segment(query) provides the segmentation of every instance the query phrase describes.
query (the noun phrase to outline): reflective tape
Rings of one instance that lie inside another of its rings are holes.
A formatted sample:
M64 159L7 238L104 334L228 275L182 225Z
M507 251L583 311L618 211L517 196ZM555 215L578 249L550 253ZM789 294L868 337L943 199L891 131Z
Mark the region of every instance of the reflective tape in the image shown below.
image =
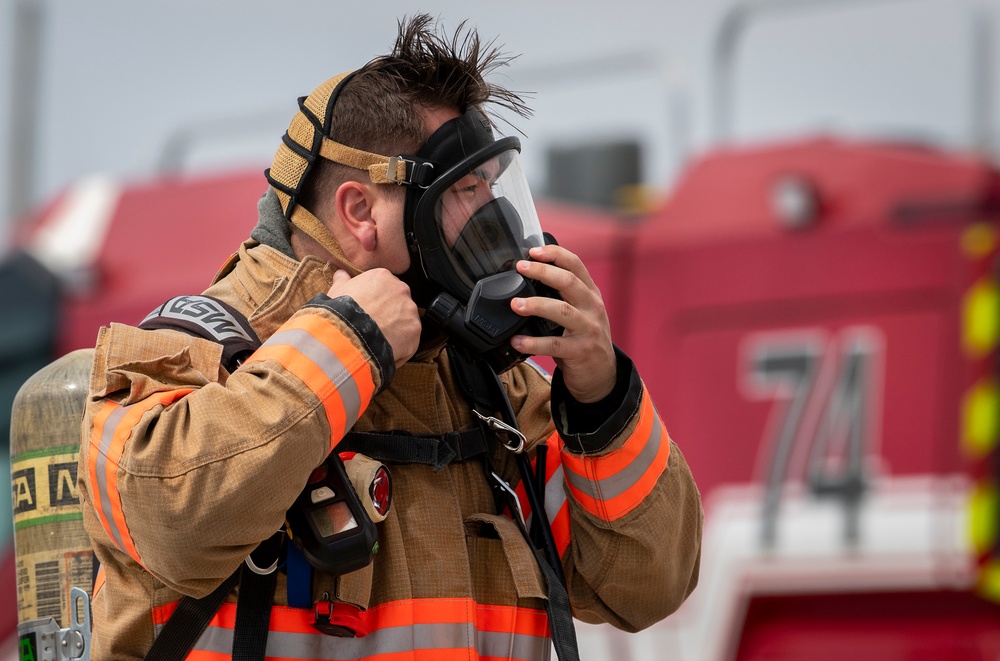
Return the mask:
M546 472L544 494L544 507L558 552L560 556L565 552L571 541L569 518L568 498L565 491L564 478L565 472L561 462L562 441L555 431L546 442L548 449L546 456ZM526 524L530 530L533 515L523 484L519 482L515 488L526 518ZM532 468L537 471L537 461L532 461Z
M997 517L1000 507L995 480L998 457L997 444L1000 433L1000 389L997 382L997 349L1000 344L1000 290L995 269L998 247L998 234L994 223L978 222L964 230L961 240L962 251L967 255L976 278L964 296L962 312L962 344L973 373L978 375L964 394L961 413L961 449L976 483L968 502L968 537L978 560L977 592L987 599L1000 602L1000 565L997 554L998 528Z
M639 420L634 431L621 448L603 455L595 456L584 455L578 456L568 451L563 452L563 464L566 469L566 481L572 494L588 512L606 521L612 521L630 512L650 493L667 465L670 449L669 438L647 392L644 392Z
M997 539L997 517L1000 512L996 487L992 483L980 480L970 497L968 505L968 517L969 533L973 548L981 555L987 554L995 544Z
M356 613L369 627L369 634L356 638L338 638L323 634L312 628L313 610L275 606L272 611L265 655L269 658L305 660L320 659L338 661L365 659L464 659L488 657L522 660L548 659L551 642L545 611L507 606L481 605L470 599L415 599L384 604ZM204 661L227 657L231 653L236 604L226 603L220 609L196 644L188 659ZM172 604L154 610L153 616L159 630L176 605Z
M375 390L369 361L334 324L317 314L296 316L285 324L248 358L244 365L271 359L276 361L302 381L321 401L330 427L332 448L354 424L368 405Z
M138 563L142 563L128 529L118 489L118 474L119 462L134 428L140 422L143 415L157 406L166 407L191 392L191 387L177 390L157 393L139 402L126 406L107 401L94 419L88 461L91 483L95 491L94 497L95 507L102 525L118 548L126 552Z
M997 231L991 223L979 222L968 227L963 233L960 239L960 244L963 252L972 260L987 258L997 247Z
M977 590L981 596L995 602L1000 602L1000 562L995 559L989 559L981 566Z
M981 357L995 349L1000 338L1000 288L989 279L984 278L974 284L965 297L964 305L963 342L966 352L975 357Z
M977 383L966 393L963 403L963 431L962 435L963 449L967 456L978 459L993 451L997 444L998 435L1000 435L1000 391L994 378L988 378Z

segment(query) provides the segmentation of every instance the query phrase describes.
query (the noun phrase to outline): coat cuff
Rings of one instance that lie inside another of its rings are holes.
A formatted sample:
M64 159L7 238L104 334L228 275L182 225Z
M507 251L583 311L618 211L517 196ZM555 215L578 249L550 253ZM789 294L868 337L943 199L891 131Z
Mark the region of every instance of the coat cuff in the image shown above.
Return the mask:
M620 348L614 346L617 363L615 387L608 396L596 403L583 404L574 399L565 386L561 370L557 369L553 376L551 397L554 422L567 450L580 454L595 454L604 451L623 432L638 409L642 395L642 383L631 359Z
M380 381L376 394L385 390L394 377L396 369L392 348L379 327L367 312L362 309L352 297L342 296L332 299L323 292L313 297L303 308L317 307L325 309L336 316L352 329L375 363L379 373Z

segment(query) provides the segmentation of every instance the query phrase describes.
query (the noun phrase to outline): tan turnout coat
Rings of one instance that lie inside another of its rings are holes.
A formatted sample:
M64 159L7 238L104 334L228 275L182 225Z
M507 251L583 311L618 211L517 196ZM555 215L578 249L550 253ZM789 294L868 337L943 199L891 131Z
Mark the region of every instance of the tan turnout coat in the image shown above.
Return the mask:
M265 345L232 375L220 366L220 345L173 331L148 331L116 323L100 331L84 424L80 471L85 524L102 567L93 601L94 659L142 659L174 604L184 595L205 596L238 568L251 550L283 525L286 510L356 416L355 430L404 430L424 435L466 429L476 424L454 381L445 349L425 349L398 370L378 361L381 333L358 323L357 310L338 313L338 304L306 305L331 284L333 267L309 256L300 262L251 239L206 292L243 312ZM544 611L545 587L534 557L509 515L497 513L480 461L453 462L437 472L425 465L392 465L393 504L387 520L379 524L380 549L370 567L337 578L316 571L311 591L315 601L330 594L341 612L363 623L365 636L338 639L311 630L312 611L287 607L285 575L279 575L267 655L296 658L371 658L395 651L402 658L548 658L550 645ZM562 420L557 434L550 410L550 382L538 369L523 363L502 377L531 449L548 442L546 508L560 550L575 617L590 623L605 622L629 631L645 628L674 611L697 584L702 513L698 493L682 454L668 437L637 375L623 411L595 432L605 447L593 455L565 449L574 421ZM230 653L233 604L226 605L200 640L191 659ZM500 447L494 455L496 469L512 484L518 481L514 460ZM336 362L337 370L315 368L325 360Z

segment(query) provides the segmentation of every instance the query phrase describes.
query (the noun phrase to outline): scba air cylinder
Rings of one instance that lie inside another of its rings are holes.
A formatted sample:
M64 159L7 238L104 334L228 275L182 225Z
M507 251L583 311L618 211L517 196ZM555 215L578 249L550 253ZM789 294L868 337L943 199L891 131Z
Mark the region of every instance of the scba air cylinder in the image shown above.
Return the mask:
M83 525L77 481L77 468L81 439L81 424L94 353L94 349L82 349L63 356L37 372L22 385L14 400L11 428L12 498L14 522L19 630L24 646L27 629L37 630L37 622L51 618L65 628L82 619L89 621L89 613L70 613L70 591L74 586L90 594L93 581L93 552ZM74 607L79 609L79 600L74 600Z

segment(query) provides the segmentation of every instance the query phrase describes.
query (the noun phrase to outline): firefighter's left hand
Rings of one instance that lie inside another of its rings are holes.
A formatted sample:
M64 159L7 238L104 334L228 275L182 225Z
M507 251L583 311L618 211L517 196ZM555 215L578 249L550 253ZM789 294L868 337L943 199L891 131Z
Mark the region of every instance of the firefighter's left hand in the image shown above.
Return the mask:
M581 403L597 402L610 394L616 383L616 359L611 338L609 321L601 294L579 256L558 245L547 245L530 249L531 260L522 260L517 263L517 270L525 277L548 285L560 293L562 300L545 297L515 298L511 303L512 308L518 315L544 317L565 328L562 336L544 337L514 336L511 341L514 348L525 354L552 356L557 366L561 369L566 387L574 398Z

